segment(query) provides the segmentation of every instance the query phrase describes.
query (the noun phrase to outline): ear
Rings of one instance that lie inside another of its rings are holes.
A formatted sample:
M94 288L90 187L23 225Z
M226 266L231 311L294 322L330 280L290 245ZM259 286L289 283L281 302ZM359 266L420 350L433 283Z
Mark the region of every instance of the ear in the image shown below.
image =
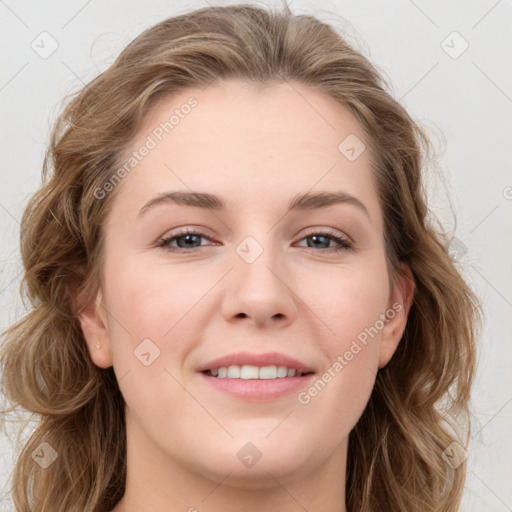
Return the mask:
M111 348L108 330L107 314L102 302L103 300L102 292L99 288L95 294L91 294L84 286L71 292L76 311L76 316L80 322L83 334L87 344L92 361L100 368L108 368L113 365Z
M409 266L403 262L402 267L403 272L398 276L394 287L391 291L387 309L385 314L388 319L384 326L381 341L378 365L379 369L386 366L395 352L404 332L407 322L409 312L413 301L415 288L415 281Z

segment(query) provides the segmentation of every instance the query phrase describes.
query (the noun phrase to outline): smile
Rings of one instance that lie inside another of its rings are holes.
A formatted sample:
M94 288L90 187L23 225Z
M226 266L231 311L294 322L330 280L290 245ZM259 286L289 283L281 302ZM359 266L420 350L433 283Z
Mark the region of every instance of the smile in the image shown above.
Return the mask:
M232 365L228 367L221 367L214 369L208 370L205 372L207 375L219 378L238 379L261 379L265 380L278 379L305 375L311 372L300 372L294 368L289 368L285 366L264 366L260 367L251 365Z

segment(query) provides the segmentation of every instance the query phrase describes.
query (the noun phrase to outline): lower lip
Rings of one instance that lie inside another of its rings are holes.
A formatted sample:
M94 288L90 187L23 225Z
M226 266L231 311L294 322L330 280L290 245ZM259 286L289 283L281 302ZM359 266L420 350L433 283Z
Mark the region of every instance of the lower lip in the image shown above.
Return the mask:
M200 377L215 389L237 398L248 400L272 400L296 392L309 385L315 374L310 374L298 377L289 377L273 379L246 379L220 378L207 375L203 373L199 373Z

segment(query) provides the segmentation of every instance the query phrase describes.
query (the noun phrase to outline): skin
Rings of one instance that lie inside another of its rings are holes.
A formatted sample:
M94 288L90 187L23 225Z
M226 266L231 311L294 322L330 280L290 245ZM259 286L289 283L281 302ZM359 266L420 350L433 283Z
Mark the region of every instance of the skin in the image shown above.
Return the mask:
M364 140L364 134L348 110L329 97L303 84L276 83L262 90L235 79L204 89L190 89L160 102L148 116L128 152L138 149L150 133L193 95L199 104L121 181L104 228L106 234L101 288L79 317L93 363L102 368L113 366L126 404L128 469L126 492L114 512L224 511L345 512L344 489L348 436L368 402L378 369L385 366L395 351L404 330L415 286L411 278L401 278L391 290L385 257L382 214L370 169L369 148L351 162L337 148L350 133ZM365 329L396 304L403 307L308 404L299 403L296 392L274 400L256 402L229 397L205 384L195 371L199 365L217 357L241 350L286 353L314 367L320 377ZM167 203L156 206L138 217L140 209L159 193L179 190L207 192L220 196L228 205L224 212ZM299 193L342 190L361 200L368 212L347 203L314 210L287 212L287 203ZM160 240L187 226L206 233L182 246L200 249L195 253L174 242L175 253L157 246ZM248 235L257 240L264 252L249 264L235 250ZM144 339L151 339L161 354L147 367L133 353ZM328 230L353 241L353 250L336 252L337 242L328 238L312 243L310 236ZM249 441L262 453L261 459L249 469L236 454Z

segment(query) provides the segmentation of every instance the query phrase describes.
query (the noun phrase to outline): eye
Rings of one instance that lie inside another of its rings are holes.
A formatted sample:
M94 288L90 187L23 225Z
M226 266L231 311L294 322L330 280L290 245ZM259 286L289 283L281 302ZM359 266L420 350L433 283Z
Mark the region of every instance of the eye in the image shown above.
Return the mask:
M339 252L346 251L354 249L353 248L352 242L347 239L337 235L336 233L329 231L323 232L313 232L306 235L302 240L308 240L308 244L308 248L316 248L325 249L321 252ZM338 247L329 247L331 240L338 244ZM310 239L313 245L309 244Z
M157 246L169 251L174 252L182 250L186 252L195 252L200 250L202 237L210 241L212 240L202 232L186 229L162 239L158 242ZM311 232L301 239L309 241L307 247L313 249L319 249L323 252L339 252L353 250L352 242L347 239L342 237L331 231L323 232ZM338 246L330 247L331 242L335 242Z
M186 250L188 252L194 252L200 249L198 247L193 245L199 242L201 238L211 239L204 234L198 231L193 231L188 229L160 240L156 247L161 247L169 251L176 251L182 249ZM177 247L171 244L176 241Z

